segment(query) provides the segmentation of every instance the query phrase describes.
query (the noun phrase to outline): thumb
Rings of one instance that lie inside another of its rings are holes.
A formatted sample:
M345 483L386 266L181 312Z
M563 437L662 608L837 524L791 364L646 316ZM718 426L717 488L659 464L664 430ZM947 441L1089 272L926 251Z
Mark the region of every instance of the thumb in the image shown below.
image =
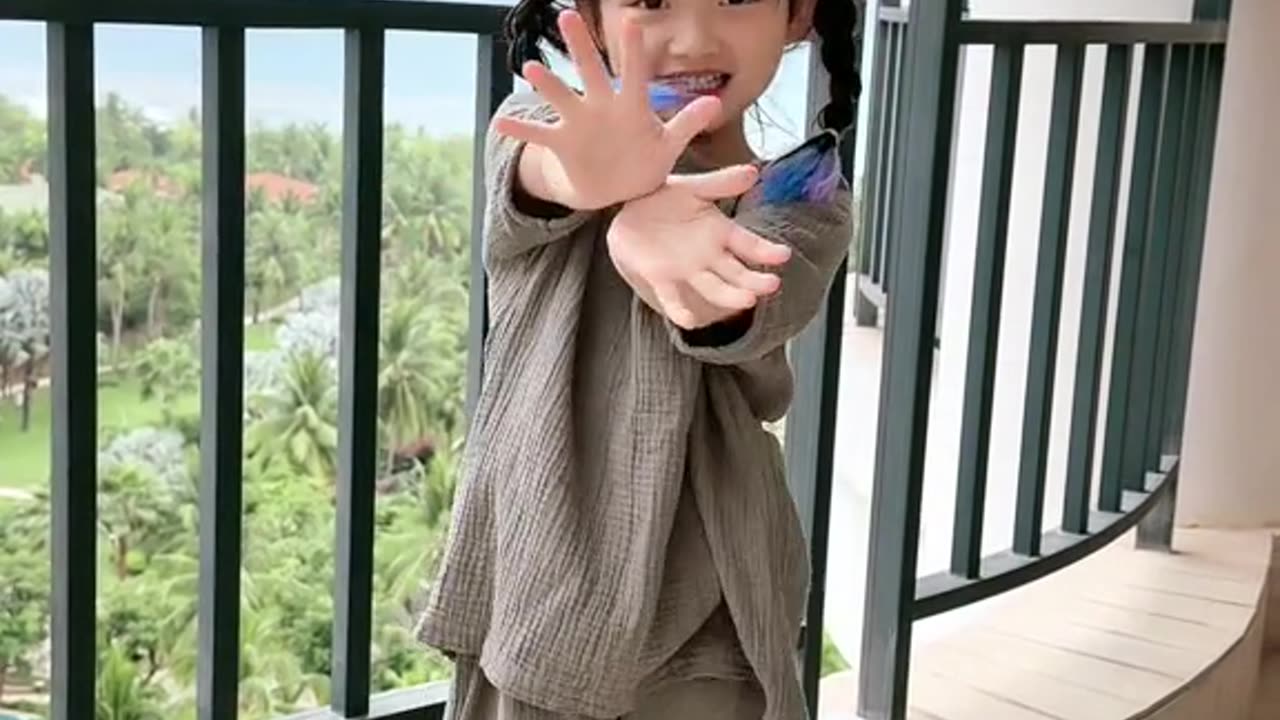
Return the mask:
M669 176L667 182L668 186L685 190L702 200L710 202L743 194L755 184L759 173L758 169L752 165L736 165L705 173L676 175Z
M668 141L676 151L682 151L699 134L705 131L717 118L722 110L721 101L716 96L703 96L694 100L680 110L666 123L665 130Z

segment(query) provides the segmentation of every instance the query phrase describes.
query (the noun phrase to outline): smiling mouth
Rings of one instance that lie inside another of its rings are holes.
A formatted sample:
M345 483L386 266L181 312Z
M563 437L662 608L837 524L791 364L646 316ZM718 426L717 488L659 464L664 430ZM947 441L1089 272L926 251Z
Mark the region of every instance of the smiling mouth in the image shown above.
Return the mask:
M695 95L711 95L718 94L728 83L731 76L727 73L713 72L697 72L695 73L680 73L663 76L657 79L660 83L680 92Z

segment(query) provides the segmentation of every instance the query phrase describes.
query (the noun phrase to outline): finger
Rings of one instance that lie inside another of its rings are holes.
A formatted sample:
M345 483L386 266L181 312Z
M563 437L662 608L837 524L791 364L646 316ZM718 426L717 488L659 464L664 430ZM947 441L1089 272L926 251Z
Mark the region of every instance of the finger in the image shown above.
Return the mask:
M648 109L648 85L651 78L641 43L641 32L638 25L631 21L623 21L620 65L621 93L622 100L637 110Z
M708 271L702 271L689 278L689 285L701 295L710 304L721 308L745 310L754 306L758 300L756 294L748 290L731 285L714 272Z
M780 288L781 280L777 275L755 271L750 269L732 255L724 255L714 264L714 270L725 282L753 293L761 297L773 294Z
M661 283L652 286L655 298L658 302L667 318L674 324L685 329L692 329L696 322L695 315L681 297L675 286L669 283Z
M722 108L719 98L712 96L703 96L691 102L674 115L666 124L667 139L675 148L682 150L699 134L706 130L720 115Z
M524 77L538 94L548 102L563 118L575 112L582 100L577 93L546 67L537 61L529 61L523 66L522 71Z
M612 97L613 91L603 60L585 21L577 11L567 10L559 14L558 23L569 54L583 81L587 97Z
M781 265L790 259L792 252L790 246L771 242L735 224L728 236L727 247L739 260L745 263L764 265Z
M702 200L709 201L738 196L752 187L758 177L758 169L751 165L738 165L704 173L697 173L669 176L668 185L686 190Z
M501 116L494 119L494 130L498 133L516 140L551 148L555 140L555 126L542 122L532 121L506 116Z

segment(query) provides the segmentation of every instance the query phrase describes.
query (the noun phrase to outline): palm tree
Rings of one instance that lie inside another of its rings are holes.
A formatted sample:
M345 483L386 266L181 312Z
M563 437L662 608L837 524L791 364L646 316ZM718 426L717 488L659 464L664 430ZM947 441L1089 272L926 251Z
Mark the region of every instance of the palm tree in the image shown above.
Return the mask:
M133 370L140 382L140 393L143 400L157 398L161 405L165 426L173 426L176 402L197 390L199 383L199 367L194 348L188 341L161 337L151 342L137 355Z
M430 399L438 393L433 386L429 325L425 322L421 306L412 300L393 305L386 314L380 340L380 367L378 379L379 411L387 441L388 451L393 456L396 449L427 434L431 418ZM392 460L388 457L388 468Z
M249 217L249 235L247 249L246 285L249 289L252 321L258 323L265 303L276 302L283 296L298 290L302 280L303 259L302 244L305 238L309 237L300 214L288 212L261 199L251 204L254 208ZM261 191L255 191L254 195L259 196Z
M110 645L99 661L99 670L96 720L159 720L163 718L156 689L147 685L131 660L118 648Z
M335 475L337 447L336 415L337 411L334 371L330 360L314 352L301 352L289 358L280 386L261 398L261 418L246 433L246 448L248 456L261 467L277 461L286 461L296 470L314 478L332 481Z
M194 205L169 202L158 202L153 198L144 203L145 232L140 241L145 257L145 275L150 285L147 298L146 331L148 339L157 337L163 324L166 303L162 301L179 289L195 287L199 280L197 242L197 221Z
M151 219L147 213L143 190L135 184L124 190L124 204L109 207L103 215L99 236L99 256L98 271L99 291L105 300L110 318L112 363L117 364L124 330L125 313L136 293L138 281L146 276L143 253L143 239L146 235Z

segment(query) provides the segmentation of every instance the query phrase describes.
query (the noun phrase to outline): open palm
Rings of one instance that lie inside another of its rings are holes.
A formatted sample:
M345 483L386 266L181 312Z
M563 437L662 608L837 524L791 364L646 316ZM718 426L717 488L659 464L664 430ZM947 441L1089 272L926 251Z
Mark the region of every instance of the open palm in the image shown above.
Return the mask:
M714 120L720 110L720 101L713 97L698 98L664 123L650 108L648 96L649 73L641 46L638 26L628 23L623 33L620 90L616 91L582 16L570 9L559 14L559 23L567 48L585 86L582 93L575 92L541 63L532 60L522 67L524 77L558 114L556 122L546 123L510 117L496 118L493 128L501 134L542 147L548 151L542 172L557 201L578 210L595 210L648 194L662 185L688 143Z
M739 225L719 210L715 201L739 195L752 186L758 173L752 166L737 166L697 175L671 176L661 190L626 203L611 224L606 238L610 256L620 275L648 305L683 329L692 329L723 321L755 306L759 300L779 290L779 276L752 267L772 268L786 263L791 255L790 247L769 241Z

